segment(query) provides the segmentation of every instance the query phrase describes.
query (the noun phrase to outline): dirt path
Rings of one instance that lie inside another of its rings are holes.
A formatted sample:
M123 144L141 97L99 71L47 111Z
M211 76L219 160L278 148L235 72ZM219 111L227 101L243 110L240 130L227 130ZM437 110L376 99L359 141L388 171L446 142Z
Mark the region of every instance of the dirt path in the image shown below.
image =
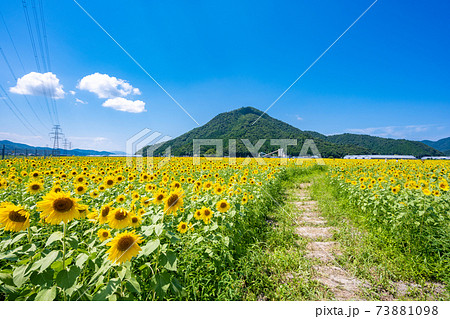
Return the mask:
M304 183L299 185L299 189L296 194L297 202L294 202L298 209L298 216L296 232L298 235L308 240L306 257L312 260L316 274L316 279L328 288L333 293L336 300L361 300L363 283L355 277L350 274L336 262L335 257L341 254L339 243L332 240L333 236L333 228L328 226L326 221L321 215L318 209L317 202L311 199L309 192L310 183Z

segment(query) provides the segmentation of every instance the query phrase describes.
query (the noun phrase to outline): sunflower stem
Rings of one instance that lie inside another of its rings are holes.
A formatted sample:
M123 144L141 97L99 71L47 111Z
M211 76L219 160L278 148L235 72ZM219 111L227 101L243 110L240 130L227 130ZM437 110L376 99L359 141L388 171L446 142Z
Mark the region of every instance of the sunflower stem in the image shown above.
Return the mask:
M63 270L65 270L65 261L66 245L65 246L66 243L65 239L66 235L66 225L67 224L63 223L63 238L62 242L63 246Z
M65 264L66 245L66 239L65 241L66 233L66 225L67 224L63 223L63 242L62 240L63 246L63 270L65 270L66 269ZM66 301L65 287L64 289L63 287L63 300Z
M31 243L31 231L29 226L27 229L28 237L28 241L30 245Z

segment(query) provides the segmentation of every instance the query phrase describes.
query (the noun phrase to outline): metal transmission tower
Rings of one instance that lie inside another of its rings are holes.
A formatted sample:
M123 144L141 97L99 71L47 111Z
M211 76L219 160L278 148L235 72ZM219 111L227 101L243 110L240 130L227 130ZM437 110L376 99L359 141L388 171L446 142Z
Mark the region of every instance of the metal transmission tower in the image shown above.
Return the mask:
M63 147L65 151L65 155L68 156L68 152L71 148L71 142L69 142L67 138L65 138L63 143Z
M59 156L60 140L62 140L64 136L64 135L62 132L60 125L54 125L51 134L50 132L50 137L53 141L53 146L52 155L55 156Z

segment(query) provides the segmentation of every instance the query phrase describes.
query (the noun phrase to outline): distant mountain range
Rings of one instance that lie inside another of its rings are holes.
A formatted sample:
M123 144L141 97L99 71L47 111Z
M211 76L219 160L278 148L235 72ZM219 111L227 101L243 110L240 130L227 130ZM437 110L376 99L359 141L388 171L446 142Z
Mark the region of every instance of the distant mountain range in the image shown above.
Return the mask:
M312 131L303 131L286 123L271 117L263 112L252 107L245 107L232 111L219 114L207 123L165 143L151 146L147 146L137 152L138 154L159 156L163 155L167 147L171 146L171 155L176 156L192 156L194 139L223 139L224 156L228 155L229 140L236 140L236 156L247 156L252 155L241 139L247 139L254 145L258 140L267 139L259 149L260 152L269 153L277 150L279 146L269 144L271 139L297 139L297 146L289 146L287 151L288 155L298 156L305 140L313 139L322 157L342 157L346 155L365 154L408 155L413 155L417 157L428 156L443 156L442 152L430 146L418 141L400 140L376 137L368 135L343 134L328 136ZM214 146L205 145L201 150L201 154L215 154L216 150Z
M450 156L450 137L446 138L444 138L434 142L434 141L426 140L420 141L423 143L440 151L449 156Z
M2 151L3 145L5 146L5 153L8 155L12 155L12 154L24 156L26 155L30 155L47 156L52 154L53 149L48 147L37 147L19 143L12 142L8 140L2 140L0 143L0 156ZM90 155L103 156L113 155L115 153L103 151L88 150L80 149L65 150L63 149L58 149L59 155L76 156L86 156Z
M412 155L417 157L450 155L450 137L435 142L426 140L420 142L401 139L382 138L368 135L348 134L349 133L327 136L314 131L303 131L286 123L271 117L263 112L252 107L245 107L219 114L207 123L165 143L147 146L137 152L136 154L160 156L164 155L166 148L171 146L171 156L193 156L193 139L221 139L223 143L224 156L228 156L230 140L236 140L236 156L241 157L252 156L242 139L248 139L253 146L259 140L266 139L257 152L269 153L277 150L279 146L270 144L270 139L297 139L297 145L288 147L287 151L288 155L295 156L299 155L305 140L312 138L321 155L326 158L332 157L339 158L348 155L364 154L403 155ZM49 155L53 152L51 147L36 147L4 140L0 144L0 150L5 145L6 154L27 155ZM67 150L59 149L60 155L77 156L105 156L116 155L125 156L125 152L112 152L78 149ZM212 155L216 152L215 145L206 145L201 147L201 154Z

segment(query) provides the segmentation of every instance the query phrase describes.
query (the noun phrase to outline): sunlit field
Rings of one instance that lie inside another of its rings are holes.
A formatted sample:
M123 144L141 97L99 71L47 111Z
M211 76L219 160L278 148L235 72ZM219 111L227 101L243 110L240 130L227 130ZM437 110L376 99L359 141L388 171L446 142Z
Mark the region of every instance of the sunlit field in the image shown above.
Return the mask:
M124 158L9 158L0 163L0 299L5 300L156 300L239 299L243 288L239 272L235 268L261 229L258 223L266 223L259 209L264 201L276 201L269 192L286 170L314 168L315 160L300 163L290 159L286 165L279 159L264 159L265 163L247 159L204 159L197 165L191 157L172 158L166 163L156 159L150 164L134 160L131 164ZM450 196L449 189L450 163L443 161L398 161L336 160L325 160L327 180L341 191L339 195L357 207L368 230L377 233L425 265L425 276L443 281L449 270Z
M222 275L218 270L226 266L226 261L234 258L230 252L240 248L239 240L245 230L246 208L263 195L261 189L275 178L280 171L279 161L266 160L267 165L258 165L254 160L244 166L239 158L234 166L223 160L209 160L195 166L191 158L173 158L163 166L157 159L153 166L134 162L128 166L125 158L57 158L53 159L13 159L0 162L0 221L2 229L0 233L0 278L3 282L0 288L3 298L17 300L93 300L182 298L184 283L189 282L189 277L207 272Z
M357 216L370 232L375 233L389 245L395 246L412 259L414 264L420 266L420 275L428 279L439 280L447 279L450 271L450 194L449 190L450 170L450 162L445 160L425 161L416 160L412 161L356 160L335 160L326 162L331 168L329 174L333 183L339 190L339 196L345 198L353 207L357 207Z

